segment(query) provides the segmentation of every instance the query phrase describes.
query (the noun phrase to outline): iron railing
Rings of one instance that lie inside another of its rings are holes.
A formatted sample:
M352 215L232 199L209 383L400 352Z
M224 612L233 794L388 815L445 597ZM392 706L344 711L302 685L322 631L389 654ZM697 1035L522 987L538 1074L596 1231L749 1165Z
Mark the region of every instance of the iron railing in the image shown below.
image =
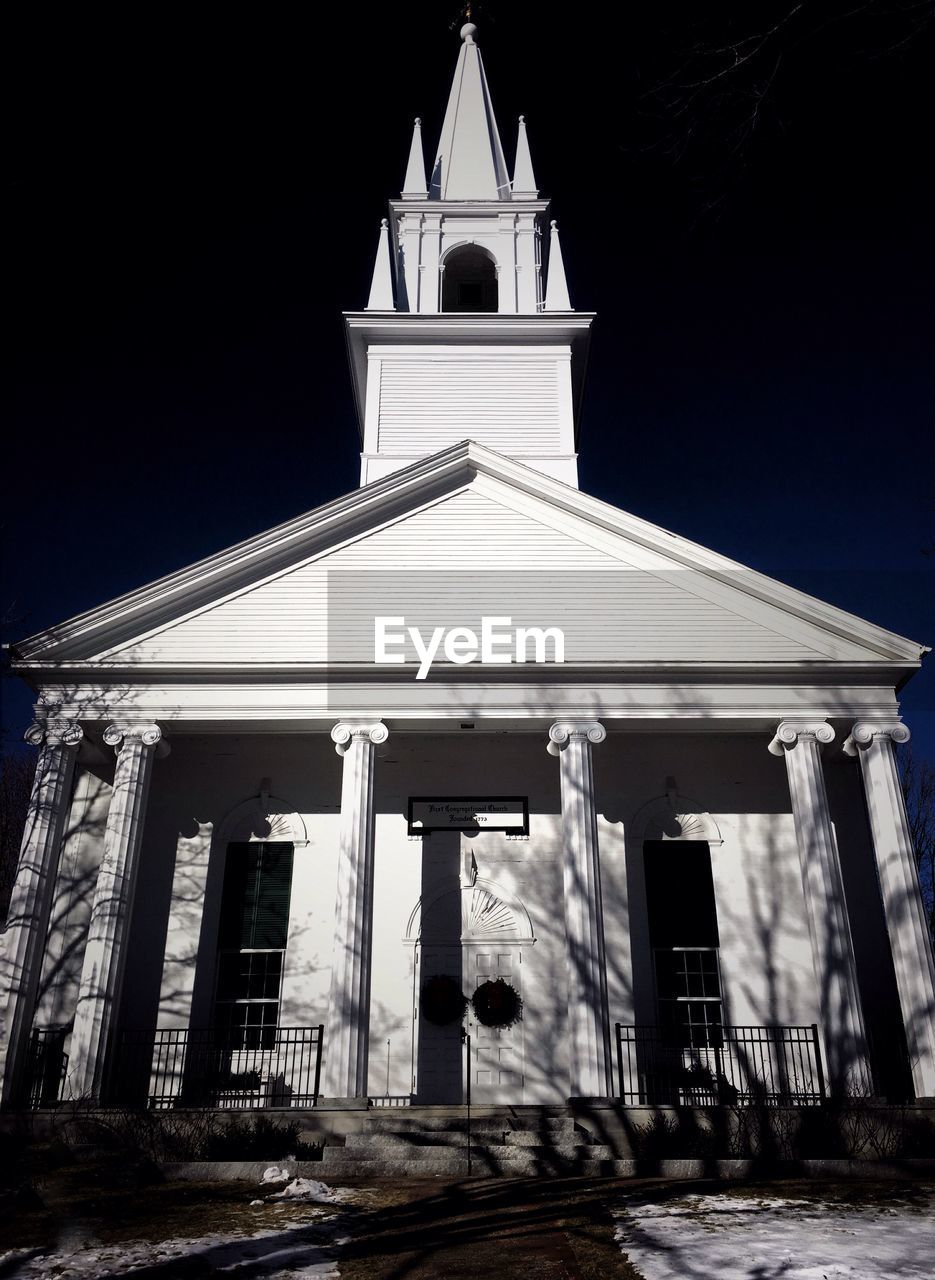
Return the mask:
M66 1027L45 1027L32 1030L26 1067L22 1093L24 1104L31 1109L55 1105L60 1100L67 1071L68 1058L64 1046L70 1029Z
M824 1100L825 1090L817 1026L713 1026L705 1028L666 1028L651 1026L628 1026L617 1023L616 1030L618 1093L624 1105L773 1105L815 1105Z
M144 1104L155 1109L186 1106L237 1109L276 1107L308 1107L316 1105L319 1096L323 1026L304 1028L263 1028L253 1044L244 1043L245 1036L211 1029L161 1029L153 1031L124 1030L119 1036L109 1091L110 1102L127 1105Z

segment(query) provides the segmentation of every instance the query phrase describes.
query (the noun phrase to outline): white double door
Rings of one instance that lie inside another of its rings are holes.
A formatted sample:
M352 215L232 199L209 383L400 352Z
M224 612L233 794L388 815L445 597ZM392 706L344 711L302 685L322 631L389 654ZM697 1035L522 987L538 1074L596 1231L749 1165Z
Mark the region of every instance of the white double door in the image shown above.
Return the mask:
M471 1100L475 1104L496 1103L522 1104L524 1097L524 1052L522 1020L507 1028L490 1028L477 1021L472 1006L468 1006L464 1026L470 1037L470 1067L460 1022L437 1027L421 1015L418 996L425 982L433 976L448 976L459 982L468 999L484 982L504 979L522 996L523 949L519 944L466 940L456 944L421 943L417 945L414 1000L417 1051L414 1066L414 1090L418 1103L462 1103L466 1098L466 1071L470 1070Z

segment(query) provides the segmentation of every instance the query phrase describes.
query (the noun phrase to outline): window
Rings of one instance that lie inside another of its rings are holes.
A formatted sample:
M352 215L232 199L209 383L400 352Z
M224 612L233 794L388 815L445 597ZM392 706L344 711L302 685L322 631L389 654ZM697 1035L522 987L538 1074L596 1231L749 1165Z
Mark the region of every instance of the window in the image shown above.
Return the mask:
M475 245L465 245L454 250L445 258L442 287L442 311L447 312L496 312L498 308L498 285L495 262L488 251Z
M705 842L647 841L644 846L647 898L659 1020L663 1034L674 1037L679 1044L695 1048L714 1046L718 1042L722 1016L718 926L709 846Z
M278 1025L280 994L288 925L294 850L292 844L254 842L228 845L220 918L214 1027L224 1035L231 1048L271 1048Z

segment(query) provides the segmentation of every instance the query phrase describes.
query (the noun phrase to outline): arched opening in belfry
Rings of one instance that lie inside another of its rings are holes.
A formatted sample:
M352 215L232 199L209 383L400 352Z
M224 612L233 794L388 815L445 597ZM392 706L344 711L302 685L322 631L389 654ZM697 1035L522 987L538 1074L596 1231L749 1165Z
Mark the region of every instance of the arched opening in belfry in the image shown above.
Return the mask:
M465 245L452 250L446 257L443 264L442 287L442 312L498 312L498 289L496 261L486 249L476 245Z

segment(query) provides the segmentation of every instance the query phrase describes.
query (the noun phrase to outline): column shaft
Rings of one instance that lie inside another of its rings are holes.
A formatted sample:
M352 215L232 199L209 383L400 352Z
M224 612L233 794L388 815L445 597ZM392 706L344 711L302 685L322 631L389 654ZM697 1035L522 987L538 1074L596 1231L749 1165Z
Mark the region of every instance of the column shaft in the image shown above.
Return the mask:
M384 725L337 724L331 733L339 753L344 756L334 946L326 1042L325 1096L331 1098L366 1098L368 1087L369 1035L372 944L374 842L375 823L373 802L375 745L389 737Z
M21 849L5 927L0 944L0 1012L0 1073L3 1106L21 1103L38 991L52 899L64 835L78 749L83 735L79 725L50 723L33 725L26 735L28 742L40 746Z
M833 741L834 729L822 722L782 722L769 750L785 757L795 827L814 968L823 1025L829 1087L834 1095L869 1096L873 1090L868 1050L838 851L829 813L818 743Z
M104 741L117 749L117 762L105 829L102 858L93 899L76 1009L69 1062L69 1082L73 1096L99 1100L105 1090L109 1051L116 1027L126 956L126 948L154 755L162 735L157 725L122 728L111 726L105 731Z
M935 962L931 949L915 859L893 743L909 741L909 730L900 723L881 725L857 723L845 747L849 754L856 754L861 767L880 886L916 1096L920 1098L935 1098Z
M568 981L568 1037L570 1061L570 1092L572 1097L608 1097L612 1095L611 1051L607 999L606 970L599 854L592 765L592 743L603 741L606 731L597 722L559 722L550 729L550 748L559 754L562 806L564 903Z

